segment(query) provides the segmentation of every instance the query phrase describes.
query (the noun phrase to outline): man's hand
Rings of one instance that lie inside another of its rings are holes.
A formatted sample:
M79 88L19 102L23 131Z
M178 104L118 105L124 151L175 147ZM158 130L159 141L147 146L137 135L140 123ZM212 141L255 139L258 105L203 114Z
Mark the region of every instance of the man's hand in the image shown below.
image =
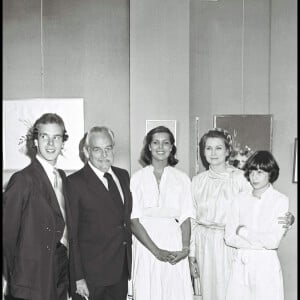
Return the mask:
M89 291L85 279L81 279L81 280L76 281L76 293L83 297L83 298L88 299L89 295Z

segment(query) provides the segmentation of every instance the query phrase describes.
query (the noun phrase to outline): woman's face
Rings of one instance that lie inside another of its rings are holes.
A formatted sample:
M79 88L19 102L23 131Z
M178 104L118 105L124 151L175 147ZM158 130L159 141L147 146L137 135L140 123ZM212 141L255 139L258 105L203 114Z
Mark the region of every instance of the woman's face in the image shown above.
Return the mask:
M211 137L207 138L204 150L204 154L207 161L211 166L217 166L225 164L226 160L226 158L229 154L229 150L226 148L224 140L221 138L214 137Z
M269 173L263 170L259 169L257 170L251 170L249 173L249 179L252 186L254 190L263 192L265 190L269 187Z
M152 136L152 140L149 146L149 149L151 153L152 159L152 160L161 161L167 161L172 149L170 138L168 133L160 132L162 133L156 133Z

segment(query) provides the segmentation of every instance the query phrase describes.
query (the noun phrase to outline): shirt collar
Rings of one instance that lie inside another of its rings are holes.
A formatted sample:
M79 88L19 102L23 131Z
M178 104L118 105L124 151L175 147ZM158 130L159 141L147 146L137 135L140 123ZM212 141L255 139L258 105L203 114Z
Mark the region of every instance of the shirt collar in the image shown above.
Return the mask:
M55 166L54 166L49 163L44 159L41 156L37 155L36 154L36 159L39 161L47 175L47 176L49 179L52 185L53 185L54 181L54 172L53 172L55 168Z
M43 158L41 156L37 155L36 155L36 159L40 162L42 166L45 170L48 173L46 174L51 173L52 175L54 168L55 170L55 166L52 165Z
M89 160L88 163L89 165L96 174L97 176L102 178L106 172L104 172L98 169L94 166L92 164ZM109 174L114 175L112 171L111 166L107 172L107 173L111 173Z

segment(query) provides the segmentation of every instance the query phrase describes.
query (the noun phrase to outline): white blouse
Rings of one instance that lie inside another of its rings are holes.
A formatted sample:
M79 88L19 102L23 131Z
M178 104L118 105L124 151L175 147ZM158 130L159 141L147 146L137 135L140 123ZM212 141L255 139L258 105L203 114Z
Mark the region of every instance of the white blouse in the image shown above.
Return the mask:
M282 224L278 224L278 217L281 216L288 211L289 201L286 196L274 189L272 185L261 195L261 198L254 197L251 192L245 192L237 195L232 204L228 217L228 221L225 230L225 241L227 245L237 248L256 249L266 249L268 250L277 249L285 230L282 226ZM239 230L238 235L236 234L236 230L239 225L246 225Z
M165 167L161 179L159 187L153 172L154 170L153 166L149 165L138 171L132 175L130 184L133 200L133 205L131 217L132 219L137 218L141 218L145 216L152 217L156 217L177 218L180 224L190 217L195 219L195 212L193 206L191 192L191 182L188 176L183 172L173 167L169 166Z
M233 197L240 192L247 190L251 191L251 186L244 176L244 172L236 168L228 167L227 172L221 173L215 172L214 170L210 169L195 176L192 180L192 194L197 217L196 218L197 223L200 224L215 227L224 227L227 221L227 213L232 201Z

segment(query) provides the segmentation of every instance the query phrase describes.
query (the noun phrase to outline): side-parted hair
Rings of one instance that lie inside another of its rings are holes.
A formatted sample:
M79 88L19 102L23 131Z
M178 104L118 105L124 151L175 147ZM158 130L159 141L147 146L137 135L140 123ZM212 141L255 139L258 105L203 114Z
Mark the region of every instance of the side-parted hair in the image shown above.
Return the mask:
M249 176L252 170L257 170L259 169L269 173L269 182L272 183L276 181L279 175L279 167L275 159L271 153L269 151L261 150L262 151L257 151L249 157L244 166L243 169L245 172L244 174L248 181L250 181Z
M69 137L65 128L65 125L63 119L58 115L54 113L44 113L40 118L36 120L32 128L32 139L34 140L38 139L39 127L40 125L49 124L57 124L62 128L63 134L62 139L63 137L63 142L67 141Z
M148 132L145 138L144 145L141 155L140 161L144 164L149 166L152 162L152 155L150 150L149 147L152 141L153 137L154 134L159 133L166 133L169 135L171 146L172 144L172 149L168 158L168 163L170 166L174 166L178 163L178 159L174 158L177 151L177 149L175 145L175 139L173 134L170 130L170 129L164 126L159 126L154 128Z
M204 152L205 152L206 143L208 138L219 138L223 140L226 148L229 152L228 156L226 157L226 161L228 160L231 154L232 150L232 138L228 131L220 128L215 128L211 130L210 130L201 137L199 144L199 151L200 156L203 166L207 169L209 168L209 164L206 159Z
M110 136L112 140L113 146L115 145L115 140L113 131L109 128L104 126L94 126L88 131L85 138L84 146L86 149L89 145L89 141L92 134L97 133L106 133Z

